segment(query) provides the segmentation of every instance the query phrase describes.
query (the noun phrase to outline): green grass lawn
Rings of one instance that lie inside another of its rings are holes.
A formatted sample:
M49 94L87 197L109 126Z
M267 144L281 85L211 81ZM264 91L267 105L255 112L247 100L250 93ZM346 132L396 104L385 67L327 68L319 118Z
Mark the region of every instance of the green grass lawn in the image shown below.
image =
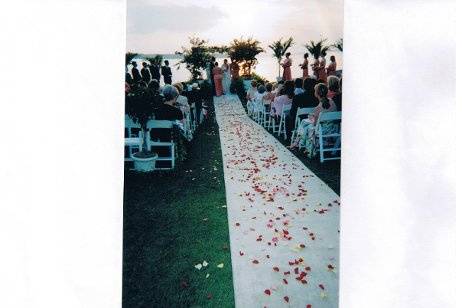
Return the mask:
M123 307L234 307L234 299L227 216L226 202L221 151L217 125L211 121L199 130L188 150L188 159L173 173L139 174L126 170L125 175L124 202ZM209 262L207 267L198 270L193 266L204 261ZM224 264L223 268L216 267L220 262Z

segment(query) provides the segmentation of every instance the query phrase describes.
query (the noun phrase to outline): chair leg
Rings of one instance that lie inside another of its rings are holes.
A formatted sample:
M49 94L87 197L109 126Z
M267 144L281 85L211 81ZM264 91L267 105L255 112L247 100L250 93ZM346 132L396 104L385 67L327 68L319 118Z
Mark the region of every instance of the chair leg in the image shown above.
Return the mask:
M319 135L319 139L320 161L322 164L324 161L324 144L323 144L324 142L322 134L322 129L320 129Z

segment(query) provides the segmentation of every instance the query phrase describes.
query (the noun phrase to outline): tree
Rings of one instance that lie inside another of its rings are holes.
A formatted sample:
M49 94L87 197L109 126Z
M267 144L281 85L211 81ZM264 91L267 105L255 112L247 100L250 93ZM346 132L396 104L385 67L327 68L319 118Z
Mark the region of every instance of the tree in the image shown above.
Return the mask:
M339 40L335 42L332 46L335 48L336 48L341 52L343 52L343 38L340 38Z
M330 47L331 46L325 45L326 39L323 39L315 43L314 41L310 41L310 43L305 45L305 46L309 52L313 55L314 58L318 58L322 55L326 55L326 54Z
M236 60L242 67L244 71L244 76L250 76L251 74L252 67L255 67L258 62L256 56L260 53L265 51L259 46L260 42L252 38L243 39L242 37L239 39L234 39L229 47L228 53L231 58Z
M156 55L153 57L147 57L146 60L148 60L152 65L156 65L161 66L161 64L163 60L163 56L161 55Z
M212 57L210 48L207 45L207 41L196 37L191 37L189 40L191 46L190 48L182 47L182 52L176 52L177 54L181 54L184 58L176 65L179 67L183 64L185 64L187 69L191 72L192 80L196 80L202 77L202 70L205 70Z
M126 55L126 60L125 62L126 66L131 63L132 60L138 55L137 53L127 52Z
M278 63L279 72L278 73L278 77L280 77L281 73L281 65L280 65L282 58L287 51L294 43L294 41L292 37L291 36L288 40L284 41L281 38L270 45L268 47L273 50L273 56L277 59Z

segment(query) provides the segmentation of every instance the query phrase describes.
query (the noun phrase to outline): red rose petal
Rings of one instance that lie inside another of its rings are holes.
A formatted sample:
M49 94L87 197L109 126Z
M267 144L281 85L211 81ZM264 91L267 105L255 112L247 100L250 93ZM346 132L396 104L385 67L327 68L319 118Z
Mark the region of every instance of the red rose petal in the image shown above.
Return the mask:
M277 267L273 267L273 270L277 272L279 272L279 268Z
M252 263L257 264L259 264L259 261L257 260L253 260Z
M289 297L288 296L284 296L284 300L287 302L289 302Z
M288 281L285 279L283 279L283 282L286 284L288 284Z
M323 285L324 284L319 284L319 286L322 290L326 290L325 289Z
M268 289L267 288L264 292L265 294L270 295L271 295L271 291Z

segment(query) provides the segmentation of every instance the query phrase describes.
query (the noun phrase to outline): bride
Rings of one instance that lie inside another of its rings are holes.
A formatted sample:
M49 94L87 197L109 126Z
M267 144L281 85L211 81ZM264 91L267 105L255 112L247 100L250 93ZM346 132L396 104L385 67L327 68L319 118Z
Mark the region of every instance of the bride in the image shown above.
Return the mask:
M221 68L223 72L223 78L222 82L223 86L223 90L224 94L229 94L230 92L231 79L230 72L230 67L227 59L224 59L224 63L222 64Z

